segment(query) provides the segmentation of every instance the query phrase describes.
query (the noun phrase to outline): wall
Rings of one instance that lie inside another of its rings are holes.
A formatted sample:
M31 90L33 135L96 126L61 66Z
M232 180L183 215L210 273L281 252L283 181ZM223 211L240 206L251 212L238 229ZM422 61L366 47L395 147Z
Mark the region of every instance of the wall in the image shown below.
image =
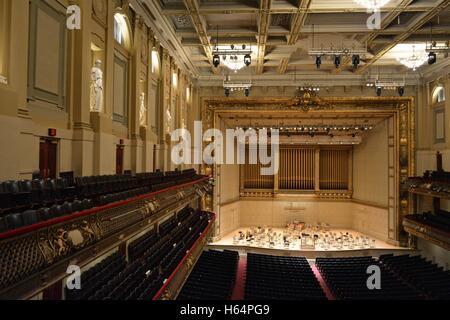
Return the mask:
M30 179L33 171L39 170L39 138L48 136L48 128L57 128L58 149L57 164L58 172L75 171L76 175L114 174L116 169L116 147L123 140L124 154L124 169L135 172L152 171L154 164L154 145L159 150L170 150L171 142L165 131L171 124L171 128L186 126L187 120L192 121L192 114L198 116L196 99L191 98L196 94L191 77L173 55L172 49L165 49L146 23L147 15L140 6L129 6L126 1L76 0L69 3L79 5L81 12L82 27L79 31L66 29L66 9L69 4L68 0L40 0L24 1L2 0L0 6L0 99L2 103L0 110L0 181L12 179ZM128 93L124 106L127 119L122 124L112 120L114 100L114 56L123 55L129 64L124 86ZM90 111L91 69L96 59L102 60L103 82L103 110L99 113ZM117 11L125 16L130 34L122 46L114 40L114 15ZM173 169L170 159L157 154L157 169ZM141 118L141 94L145 95L144 104L147 109ZM37 31L38 37L29 37L29 30ZM169 108L171 113L171 119L165 115ZM172 80L176 73L177 83ZM191 94L187 96L188 86ZM54 36L45 37L46 33Z
M281 199L263 200L243 200L224 205L220 207L221 218L220 221L220 235L223 236L235 230L240 227L249 227L260 226L284 228L289 223L295 221L305 222L307 224L315 225L319 223L327 223L333 228L352 229L387 242L388 236L387 228L388 214L387 209L355 203L351 201L331 201L312 199L289 198L281 196Z
M372 203L377 205L388 206L388 134L387 121L383 121L381 124L377 125L371 133L365 137L360 145L354 146L353 159L353 185L354 189L353 198L358 200Z

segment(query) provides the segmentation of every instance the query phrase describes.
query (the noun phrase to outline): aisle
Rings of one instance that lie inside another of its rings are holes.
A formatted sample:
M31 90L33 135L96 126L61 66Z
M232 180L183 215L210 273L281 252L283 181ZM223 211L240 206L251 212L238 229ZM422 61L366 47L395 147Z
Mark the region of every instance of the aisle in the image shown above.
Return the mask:
M328 300L336 300L330 289L323 278L321 274L314 263L313 265L312 263L311 267L322 288Z
M237 272L235 285L231 299L232 300L236 301L237 300L244 300L245 294L246 277L247 265L247 257L246 255L244 256L240 256L240 258Z

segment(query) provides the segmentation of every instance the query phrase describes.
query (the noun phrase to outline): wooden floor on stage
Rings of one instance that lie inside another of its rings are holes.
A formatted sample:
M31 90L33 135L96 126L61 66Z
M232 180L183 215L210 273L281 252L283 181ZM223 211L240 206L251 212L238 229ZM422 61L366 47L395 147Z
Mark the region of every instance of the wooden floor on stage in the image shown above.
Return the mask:
M362 256L378 256L382 254L406 254L413 253L414 250L407 248L394 246L378 239L365 235L353 230L345 229L329 229L330 232L348 234L353 236L353 238L360 237L369 237L370 241L371 247L356 247L350 248L346 246L339 249L333 247L326 249L319 245L316 245L315 248L305 248L300 246L300 241L290 244L289 249L281 244L276 244L272 246L261 244L251 243L244 240L236 243L233 239L240 231L245 233L253 228L240 228L224 236L219 241L208 244L210 249L221 249L236 250L245 253L249 252L276 255L304 256L308 258L325 257L339 257ZM272 228L275 233L282 233L287 229L277 228Z

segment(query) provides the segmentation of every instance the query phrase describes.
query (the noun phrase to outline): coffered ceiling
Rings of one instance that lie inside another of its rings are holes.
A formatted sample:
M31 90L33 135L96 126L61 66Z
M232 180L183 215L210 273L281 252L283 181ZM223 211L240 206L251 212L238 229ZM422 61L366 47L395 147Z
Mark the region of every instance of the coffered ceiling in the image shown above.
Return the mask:
M225 67L213 68L212 63L212 55L218 36L220 46L239 45L245 44L252 49L252 66L239 71L234 77L261 79L267 78L274 79L297 75L301 77L318 76L330 79L337 76L362 77L370 72L386 72L394 74L410 72L395 59L399 50L407 45L419 45L429 41L431 25L433 26L433 39L439 41L448 41L450 37L450 0L391 0L381 11L381 29L372 30L367 27L367 22L371 14L352 0L214 0L142 0L158 11L152 13L161 26L168 26L167 35L172 34L176 42L176 47L182 48L183 52L177 52L188 60L187 66L195 76L202 80L219 80L229 72ZM355 72L351 65L351 58L343 57L341 68L336 68L331 59L324 59L320 70L316 69L314 58L308 55L309 48L367 48L367 53L362 59L360 66ZM450 59L442 54L438 60Z

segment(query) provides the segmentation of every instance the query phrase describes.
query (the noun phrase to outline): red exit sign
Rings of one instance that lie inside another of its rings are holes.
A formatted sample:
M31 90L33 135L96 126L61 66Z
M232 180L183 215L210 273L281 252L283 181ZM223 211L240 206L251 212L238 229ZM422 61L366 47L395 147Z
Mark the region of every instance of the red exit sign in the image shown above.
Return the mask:
M53 137L55 137L57 134L57 130L53 128L49 128L51 129L48 129L48 136Z

